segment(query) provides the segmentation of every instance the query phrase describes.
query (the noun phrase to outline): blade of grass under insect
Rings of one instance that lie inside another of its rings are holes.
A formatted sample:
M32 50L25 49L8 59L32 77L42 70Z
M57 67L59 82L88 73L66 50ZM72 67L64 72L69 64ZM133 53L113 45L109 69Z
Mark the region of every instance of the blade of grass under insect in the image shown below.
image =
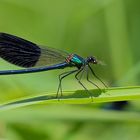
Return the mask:
M56 99L56 93L43 94L38 96L30 97L26 98L22 98L17 100L6 103L0 105L0 110L2 110L14 108L35 104L87 104L96 103L111 102L116 101L133 100L140 99L140 88L139 86L137 87L125 87L111 88L102 90L102 93L100 92L101 91L96 89L92 90L88 90L91 92L93 100L89 96L86 91L82 90L73 91L63 92L63 95L59 101L57 97Z

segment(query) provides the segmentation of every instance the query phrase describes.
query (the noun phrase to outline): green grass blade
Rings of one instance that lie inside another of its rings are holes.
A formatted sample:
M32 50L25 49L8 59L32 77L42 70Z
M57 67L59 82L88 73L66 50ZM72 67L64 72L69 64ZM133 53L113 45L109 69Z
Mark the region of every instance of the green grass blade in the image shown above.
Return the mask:
M88 96L90 95L85 91L83 90L71 91L67 92L63 92L63 95L61 99L56 98L56 93L45 94L33 97L23 98L13 101L7 103L1 104L0 109L2 110L24 106L35 104L57 104L80 104L97 103L110 102L117 101L132 100L136 99L140 99L140 86L136 87L123 87L113 88L103 89L101 93L101 91L96 89L92 90L89 90L92 96L92 98ZM93 97L93 102L92 100Z
M140 115L138 112L126 111L117 111L100 109L94 108L90 108L78 106L60 105L61 106L54 105L46 107L41 105L42 106L37 107L37 106L32 107L32 106L25 107L21 109L22 108L17 108L17 109L0 112L0 117L1 121L5 121L15 123L22 123L33 124L37 122L37 120L41 123L43 123L49 121L73 121L78 122L76 121L92 122L96 121L109 122L127 122L140 123Z

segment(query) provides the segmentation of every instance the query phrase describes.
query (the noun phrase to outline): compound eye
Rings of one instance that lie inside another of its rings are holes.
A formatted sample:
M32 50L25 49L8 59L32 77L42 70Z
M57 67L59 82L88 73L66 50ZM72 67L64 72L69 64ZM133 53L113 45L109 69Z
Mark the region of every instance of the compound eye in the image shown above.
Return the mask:
M88 62L90 63L97 64L97 62L96 58L95 58L91 56L92 57L88 57Z

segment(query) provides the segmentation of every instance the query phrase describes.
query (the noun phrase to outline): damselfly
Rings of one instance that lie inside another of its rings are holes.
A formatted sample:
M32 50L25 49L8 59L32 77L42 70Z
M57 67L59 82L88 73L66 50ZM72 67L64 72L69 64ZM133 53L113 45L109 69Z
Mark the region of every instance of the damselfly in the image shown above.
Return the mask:
M69 71L63 73L59 75L59 84L57 92L57 98L60 91L62 97L62 88L61 84L63 79L69 75L75 73L75 77L77 80L85 90L89 93L90 93L86 87L85 87L81 81L82 75L83 77L83 72L86 71L86 80L95 86L99 89L100 89L98 86L89 79L89 72L90 70L93 75L93 76L102 82L105 87L107 87L106 86L102 80L96 75L90 65L91 64L98 64L99 62L95 57L91 56L92 57L83 58L80 56L76 54L70 54L64 51L48 47L44 47L44 48L41 46L16 36L5 33L0 33L0 57L9 62L18 66L23 67L26 69L14 70L6 70L0 71L0 75L4 75L19 74L31 73L45 71L59 69L63 69L67 67L75 67L76 69Z

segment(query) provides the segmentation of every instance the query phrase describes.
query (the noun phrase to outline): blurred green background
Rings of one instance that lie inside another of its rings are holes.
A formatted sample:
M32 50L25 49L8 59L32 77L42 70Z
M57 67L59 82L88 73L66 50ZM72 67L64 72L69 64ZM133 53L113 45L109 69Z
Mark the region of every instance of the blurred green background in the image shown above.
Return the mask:
M135 86L140 84L140 63L139 59L140 43L140 2L137 0L85 0L40 0L42 1L26 0L22 1L16 0L0 0L0 32L4 32L16 35L36 43L64 50L71 53L76 53L84 57L90 56L92 55L105 62L105 66L98 65L93 67L96 73L110 86ZM126 114L120 114L120 111L113 116L112 111L107 110L108 114L100 109L104 105L98 104L87 105L39 105L2 112L0 114L0 137L4 140L28 140L32 139L37 140L58 140L62 139L67 140L73 139L74 140L113 139L139 139L140 135L139 133L140 129L139 123L132 122L135 120L128 119ZM17 100L23 97L38 95L44 93L54 92L57 90L58 82L58 75L67 69L59 70L25 75L3 76L0 77L0 104L14 100ZM73 76L71 76L64 80L63 89L67 91L71 90L82 89L82 88L76 81ZM130 111L140 111L140 105L139 101L128 102L130 104L125 108ZM16 67L2 60L0 62L0 69L15 69ZM91 119L81 114L85 114L85 109L87 114L93 115ZM87 88L93 88L92 86L87 84ZM98 85L102 87L99 82L95 80ZM118 116L114 119L109 119L110 117L115 118L113 117ZM120 117L125 118L120 121ZM80 113L83 118L80 118Z

